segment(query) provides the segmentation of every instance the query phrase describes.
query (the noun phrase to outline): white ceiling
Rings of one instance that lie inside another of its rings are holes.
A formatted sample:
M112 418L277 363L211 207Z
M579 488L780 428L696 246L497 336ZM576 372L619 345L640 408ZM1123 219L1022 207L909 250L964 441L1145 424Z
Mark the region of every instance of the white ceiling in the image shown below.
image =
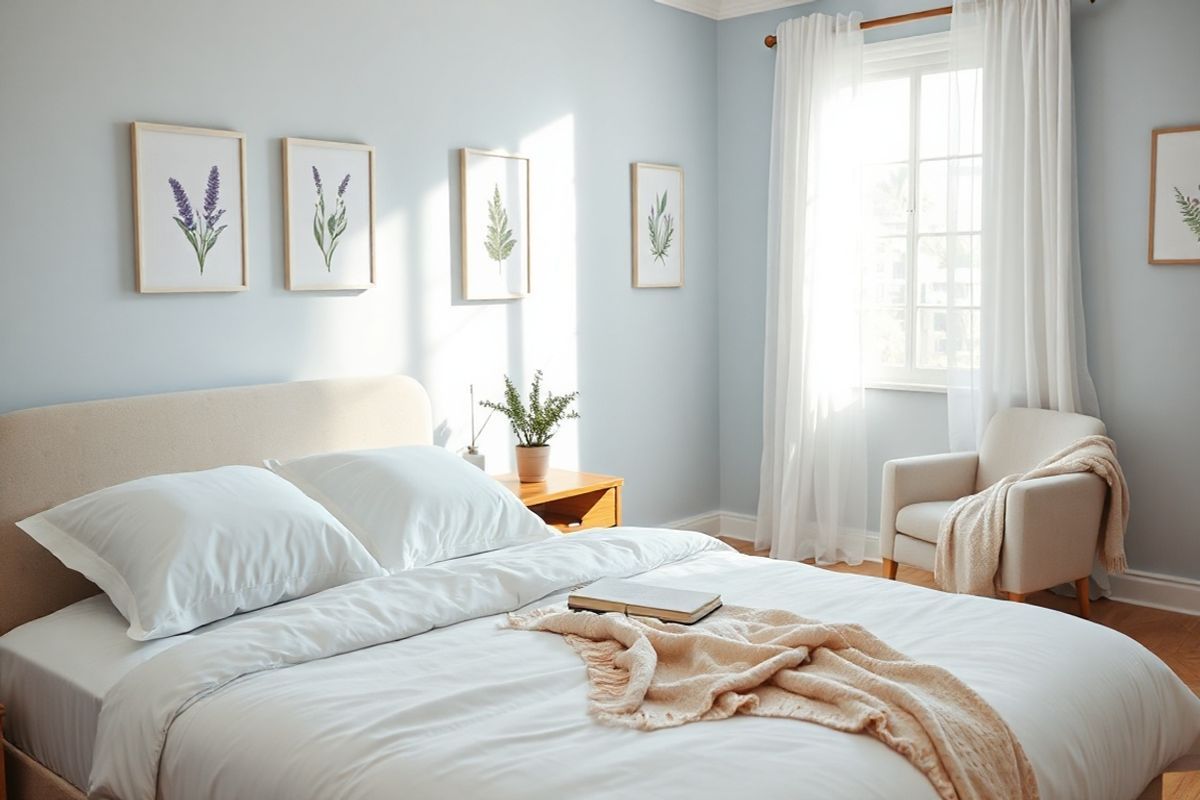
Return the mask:
M656 0L656 2L717 20L722 20L812 2L812 0Z

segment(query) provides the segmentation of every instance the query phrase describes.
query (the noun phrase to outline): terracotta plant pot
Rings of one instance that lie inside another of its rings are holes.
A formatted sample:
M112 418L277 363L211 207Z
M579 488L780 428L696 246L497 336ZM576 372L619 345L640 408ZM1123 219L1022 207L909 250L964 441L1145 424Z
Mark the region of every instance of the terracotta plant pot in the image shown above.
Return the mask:
M550 448L547 444L542 446L532 447L516 446L516 456L517 470L520 482L525 483L535 483L545 481L548 472Z

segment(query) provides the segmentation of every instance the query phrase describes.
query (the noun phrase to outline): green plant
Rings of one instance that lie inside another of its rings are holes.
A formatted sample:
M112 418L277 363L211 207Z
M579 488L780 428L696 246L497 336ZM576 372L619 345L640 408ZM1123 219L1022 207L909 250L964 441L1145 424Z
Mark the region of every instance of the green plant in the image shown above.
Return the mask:
M538 369L534 374L529 396L528 408L524 403L519 392L509 377L505 375L505 389L504 402L480 401L481 406L500 413L508 418L521 447L537 447L546 446L564 420L580 418L578 412L568 409L578 396L578 391L562 395L556 395L548 391L542 399L542 372Z
M667 191L664 190L661 196L656 196L655 202L651 206L648 222L651 254L655 260L664 263L672 242L674 231L674 220L672 215L665 213L667 202Z
M516 243L509 225L507 212L502 205L500 191L497 183L488 211L489 222L485 244L489 257L497 263L498 271L502 269L502 264L510 255Z
M1177 186L1175 189L1176 201L1180 208L1180 212L1186 225L1199 240L1200 238L1200 198L1189 197L1183 194Z

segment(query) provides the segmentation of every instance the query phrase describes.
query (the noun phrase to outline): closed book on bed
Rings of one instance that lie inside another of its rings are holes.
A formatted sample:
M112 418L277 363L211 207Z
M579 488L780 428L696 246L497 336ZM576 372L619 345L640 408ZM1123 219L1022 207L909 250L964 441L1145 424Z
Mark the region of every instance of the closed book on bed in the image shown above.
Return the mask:
M575 611L618 612L629 615L654 617L664 621L691 624L703 618L721 606L722 602L719 594L708 592L677 589L612 578L603 578L571 593L568 598L568 607Z

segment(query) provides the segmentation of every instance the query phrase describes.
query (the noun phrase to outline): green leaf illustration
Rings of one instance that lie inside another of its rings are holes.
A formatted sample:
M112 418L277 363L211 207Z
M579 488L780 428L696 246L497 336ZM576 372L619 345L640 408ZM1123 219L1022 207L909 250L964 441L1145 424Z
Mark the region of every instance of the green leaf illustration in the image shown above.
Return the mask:
M665 264L665 260L670 250L674 233L674 224L673 215L665 214L668 193L664 190L661 196L656 195L655 201L651 206L648 221L651 254L655 260Z
M502 204L498 184L495 184L493 197L489 204L488 213L489 224L485 241L485 247L490 259L496 261L499 272L502 268L503 263L511 254L517 242L509 226L508 214Z
M1179 188L1175 187L1175 196L1184 222L1196 237L1200 241L1200 199L1189 197L1183 194Z

